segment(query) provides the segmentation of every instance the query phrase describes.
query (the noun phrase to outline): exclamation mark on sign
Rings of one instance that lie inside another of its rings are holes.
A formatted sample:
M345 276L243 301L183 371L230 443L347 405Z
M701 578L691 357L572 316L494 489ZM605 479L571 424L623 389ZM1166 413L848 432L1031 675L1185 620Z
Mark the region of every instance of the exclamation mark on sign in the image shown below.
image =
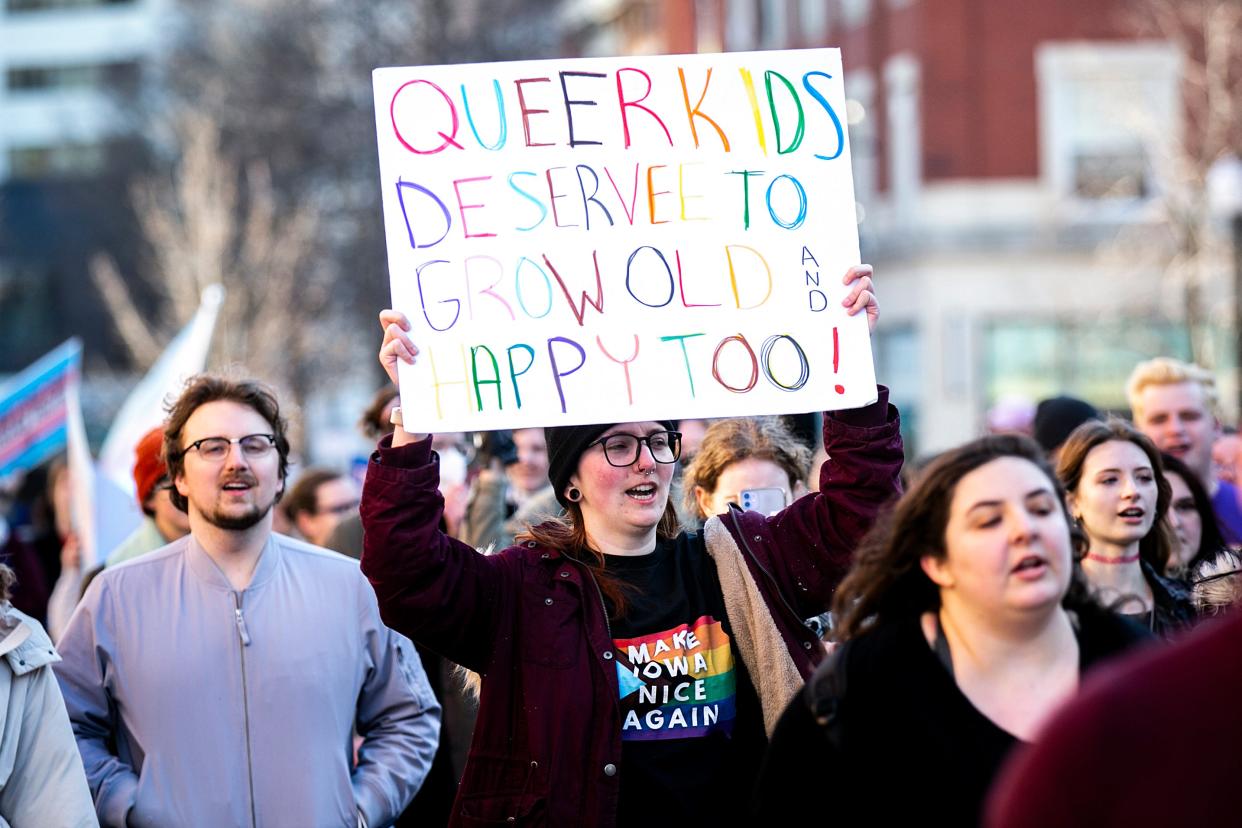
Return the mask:
M839 333L837 327L833 327L832 331L833 341L833 369L834 375L838 373L839 367L839 358L840 354L839 343ZM843 394L845 389L842 385L837 384L833 387L838 394Z

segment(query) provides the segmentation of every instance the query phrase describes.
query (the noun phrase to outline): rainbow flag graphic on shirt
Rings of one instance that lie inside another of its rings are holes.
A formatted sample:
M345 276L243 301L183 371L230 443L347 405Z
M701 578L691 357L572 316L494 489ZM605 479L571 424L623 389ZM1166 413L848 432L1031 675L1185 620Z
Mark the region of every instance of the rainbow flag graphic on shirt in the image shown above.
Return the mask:
M731 736L735 716L736 682L730 640L721 623L706 615L690 624L683 624L669 630L629 639L615 639L622 718L622 738L626 740L653 740L697 738L717 731Z

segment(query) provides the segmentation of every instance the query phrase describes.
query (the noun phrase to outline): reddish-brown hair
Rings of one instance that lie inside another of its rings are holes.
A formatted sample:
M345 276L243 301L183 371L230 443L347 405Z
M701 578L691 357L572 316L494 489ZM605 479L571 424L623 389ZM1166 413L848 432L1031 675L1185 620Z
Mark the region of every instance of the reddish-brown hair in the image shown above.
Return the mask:
M517 542L534 541L540 545L558 552L583 564L595 579L607 601L612 605L614 617L623 616L628 605L624 584L606 569L604 555L591 546L583 520L581 508L577 502L569 502L565 516L552 518L537 525L529 526L515 538ZM676 536L680 530L679 520L673 504L669 500L657 528L657 537L661 540L668 540Z

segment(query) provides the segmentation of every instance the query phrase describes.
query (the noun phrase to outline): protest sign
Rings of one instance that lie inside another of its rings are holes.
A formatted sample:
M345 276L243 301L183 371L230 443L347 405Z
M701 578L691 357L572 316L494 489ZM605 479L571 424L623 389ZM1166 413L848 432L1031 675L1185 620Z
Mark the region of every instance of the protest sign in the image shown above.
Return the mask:
M859 256L839 50L559 60L375 70L374 84L382 191L393 306L408 316L420 354L415 366L400 366L404 421L410 431L444 431L673 418L775 414L856 407L876 398L866 320L845 316L841 278Z

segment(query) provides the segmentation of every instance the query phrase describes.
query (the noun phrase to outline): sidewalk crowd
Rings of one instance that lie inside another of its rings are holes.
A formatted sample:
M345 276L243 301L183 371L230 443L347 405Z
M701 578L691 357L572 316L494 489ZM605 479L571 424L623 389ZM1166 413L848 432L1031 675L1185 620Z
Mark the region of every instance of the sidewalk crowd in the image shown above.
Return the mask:
M165 421L135 445L134 484L144 523L95 567L83 568L69 518L68 470L62 462L31 473L0 525L0 826L776 825L849 824L1121 825L1230 823L1239 771L1242 615L1232 611L1242 594L1242 440L1220 420L1213 374L1167 356L1136 364L1126 387L1128 421L1072 397L998 406L983 437L906 465L897 410L881 385L871 406L815 416L605 423L470 434L417 435L404 431L396 366L420 358L404 315L385 310L379 358L389 377L358 424L376 444L361 488L345 469L296 467L280 399L248 376L196 375L168 404ZM880 316L870 267L845 273L848 313Z

